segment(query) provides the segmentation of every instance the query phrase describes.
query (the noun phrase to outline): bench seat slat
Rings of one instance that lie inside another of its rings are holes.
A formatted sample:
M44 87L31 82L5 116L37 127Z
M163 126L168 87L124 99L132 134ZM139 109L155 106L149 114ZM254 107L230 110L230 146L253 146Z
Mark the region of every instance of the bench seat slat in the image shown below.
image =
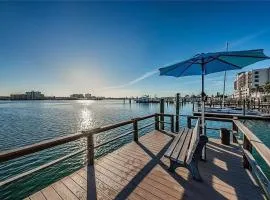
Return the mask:
M188 149L187 157L186 159L186 163L189 164L191 162L192 158L193 155L199 142L199 136L200 138L199 134L200 128L199 124L199 120L197 120L197 122L193 130L192 139L191 137L190 146Z
M179 132L176 137L175 137L173 141L167 150L164 155L166 157L170 157L175 148L178 143L178 142L181 137L181 136L183 133L185 129L186 128L181 128L179 131Z
M189 130L190 129L185 128L185 129L182 135L181 136L180 140L178 141L177 145L174 150L171 156L171 159L175 161L177 161L177 160L182 148L185 141L185 139Z
M191 129L189 129L187 135L183 146L177 160L181 162L182 163L184 163L187 155L188 149L190 145L191 138L193 133L193 130Z

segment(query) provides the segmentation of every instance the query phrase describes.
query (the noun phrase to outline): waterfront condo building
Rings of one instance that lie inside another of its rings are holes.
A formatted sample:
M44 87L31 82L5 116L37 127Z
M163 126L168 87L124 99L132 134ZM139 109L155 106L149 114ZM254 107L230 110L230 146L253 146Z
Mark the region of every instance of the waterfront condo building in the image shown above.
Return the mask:
M268 68L258 69L245 72L242 72L238 73L234 82L234 92L233 97L238 99L247 98L257 98L261 99L264 94L261 88L264 85L268 82L270 82L270 67Z

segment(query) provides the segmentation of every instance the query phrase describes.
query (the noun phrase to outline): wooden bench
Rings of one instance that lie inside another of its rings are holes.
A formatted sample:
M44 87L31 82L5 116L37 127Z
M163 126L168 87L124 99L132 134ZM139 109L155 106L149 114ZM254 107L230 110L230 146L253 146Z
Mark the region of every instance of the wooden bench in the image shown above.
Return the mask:
M200 131L199 120L198 120L194 129L182 128L181 128L179 132L175 137L173 141L167 150L164 156L170 159L170 165L169 170L174 172L177 167L184 167L188 168L192 175L193 179L194 179L198 181L202 181L198 168L198 161L200 160L202 152L203 147L205 146L208 141L208 138L204 135L200 135Z

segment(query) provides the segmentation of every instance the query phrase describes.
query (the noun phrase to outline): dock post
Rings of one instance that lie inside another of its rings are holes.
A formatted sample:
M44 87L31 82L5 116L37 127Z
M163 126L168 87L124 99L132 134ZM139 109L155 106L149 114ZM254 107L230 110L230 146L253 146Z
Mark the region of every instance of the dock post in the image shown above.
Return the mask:
M155 117L155 130L159 130L159 116L156 112Z
M172 115L170 116L171 124L171 132L174 132L174 115Z
M138 143L138 123L137 119L133 119L133 135L134 133L133 138L136 143L137 141Z
M179 132L179 117L180 113L179 109L180 105L179 106L180 102L179 103L180 99L180 95L178 92L176 95L176 115L175 130L177 132Z
M160 116L160 129L163 130L164 130L164 114L163 116L164 112L164 99L160 99L160 111L161 115Z
M191 128L191 116L187 116L187 126L190 130Z
M251 153L252 153L252 145L245 135L244 134L243 144L243 148L247 150ZM247 169L251 170L251 167L244 153L243 156L243 167Z

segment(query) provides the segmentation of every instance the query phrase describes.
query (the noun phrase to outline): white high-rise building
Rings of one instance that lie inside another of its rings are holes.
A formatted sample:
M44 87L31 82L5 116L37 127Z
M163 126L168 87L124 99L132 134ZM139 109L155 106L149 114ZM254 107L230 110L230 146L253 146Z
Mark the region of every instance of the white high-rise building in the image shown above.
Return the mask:
M261 90L259 88L264 85L268 82L270 82L270 68L265 68L261 69L258 69L245 72L238 73L234 82L234 93L233 97L241 99L242 98L247 98L252 97L257 98L261 98L263 94Z

